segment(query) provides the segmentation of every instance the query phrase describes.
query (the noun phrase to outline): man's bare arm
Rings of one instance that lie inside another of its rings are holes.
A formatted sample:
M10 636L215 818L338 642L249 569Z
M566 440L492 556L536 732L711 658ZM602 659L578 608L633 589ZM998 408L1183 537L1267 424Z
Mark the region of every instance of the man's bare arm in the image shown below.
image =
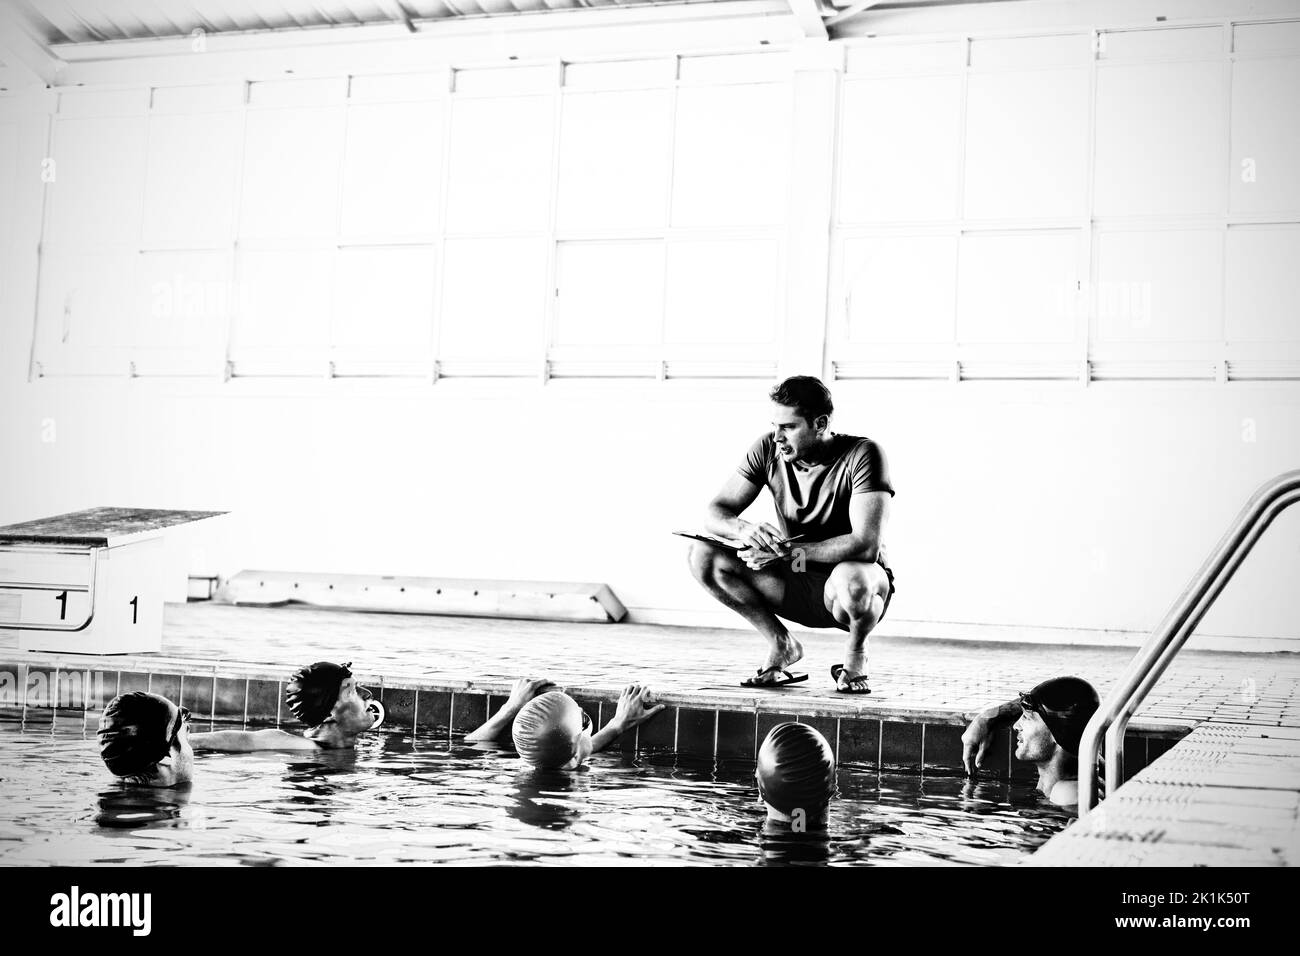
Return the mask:
M761 488L735 472L710 503L706 513L705 530L720 537L743 543L751 547L770 551L774 555L781 553L782 536L780 531L767 523L755 523L746 521L739 516L758 498Z
M805 561L827 564L834 564L844 561L860 561L871 563L877 560L890 505L889 492L877 491L855 494L850 498L849 509L851 532L818 542L797 543L793 546L795 555L801 554Z

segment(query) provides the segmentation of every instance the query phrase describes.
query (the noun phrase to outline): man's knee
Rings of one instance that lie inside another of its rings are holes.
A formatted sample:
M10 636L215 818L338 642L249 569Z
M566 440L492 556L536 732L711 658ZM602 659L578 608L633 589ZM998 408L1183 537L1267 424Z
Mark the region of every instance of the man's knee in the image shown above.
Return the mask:
M863 567L841 566L837 571L834 587L834 600L844 612L856 619L871 614L874 600L881 595L883 582L876 580L869 566Z
M715 581L718 574L724 567L727 554L721 550L703 542L693 542L689 550L688 557L689 566L694 577L702 583L709 583Z

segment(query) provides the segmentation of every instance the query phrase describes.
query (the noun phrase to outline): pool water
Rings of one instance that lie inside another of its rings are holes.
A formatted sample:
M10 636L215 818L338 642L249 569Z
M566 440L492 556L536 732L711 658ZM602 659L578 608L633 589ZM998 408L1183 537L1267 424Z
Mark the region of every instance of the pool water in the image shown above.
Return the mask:
M509 749L397 734L368 734L353 753L195 755L195 781L189 789L153 790L118 786L99 760L93 725L0 723L0 865L192 865L463 864L982 865L1015 863L1065 826L1073 816L1044 802L1030 786L884 773L848 766L839 769L840 798L832 804L828 831L823 837L766 832L750 763L700 761L663 753L597 753L584 770L569 773L531 770Z

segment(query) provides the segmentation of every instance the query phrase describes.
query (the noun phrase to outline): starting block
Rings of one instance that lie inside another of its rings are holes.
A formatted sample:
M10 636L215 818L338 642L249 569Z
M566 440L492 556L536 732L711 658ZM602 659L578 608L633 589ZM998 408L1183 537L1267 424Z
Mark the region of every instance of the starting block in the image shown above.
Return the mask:
M106 508L102 507L0 527L0 629L18 631L19 649L91 654L160 652L165 570L163 536L165 529L225 514L217 512Z

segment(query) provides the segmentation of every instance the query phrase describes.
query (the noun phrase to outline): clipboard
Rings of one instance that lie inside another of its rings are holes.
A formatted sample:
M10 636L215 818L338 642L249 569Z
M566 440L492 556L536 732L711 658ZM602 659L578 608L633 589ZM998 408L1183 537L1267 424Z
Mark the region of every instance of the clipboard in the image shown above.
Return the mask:
M736 553L747 548L747 545L730 542L708 535L693 532L675 531L671 534L705 543ZM783 544L790 544L802 540L804 536L800 534L784 540Z

